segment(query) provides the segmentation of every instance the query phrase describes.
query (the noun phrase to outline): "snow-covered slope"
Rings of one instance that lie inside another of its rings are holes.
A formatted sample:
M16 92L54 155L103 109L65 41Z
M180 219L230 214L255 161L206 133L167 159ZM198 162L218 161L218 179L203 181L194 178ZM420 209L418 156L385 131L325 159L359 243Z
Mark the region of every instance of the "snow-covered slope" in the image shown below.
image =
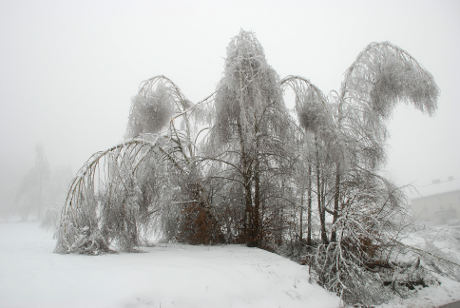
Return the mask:
M45 232L36 225L23 223L2 223L0 227L0 307L201 307L339 307L339 299L318 286L308 283L308 274L306 268L279 256L259 249L233 245L229 246L214 246L160 245L150 248L145 248L145 253L104 255L95 257L77 255L60 255L51 253L55 243L49 232Z
M460 265L460 229L459 225L444 225L428 226L417 226L407 233L403 241L405 244L422 249L435 255L454 262ZM379 308L425 308L438 307L450 303L460 301L460 283L446 277L434 274L440 282L439 286L434 285L420 290L412 298L403 299L396 297L389 303L384 305L379 306Z

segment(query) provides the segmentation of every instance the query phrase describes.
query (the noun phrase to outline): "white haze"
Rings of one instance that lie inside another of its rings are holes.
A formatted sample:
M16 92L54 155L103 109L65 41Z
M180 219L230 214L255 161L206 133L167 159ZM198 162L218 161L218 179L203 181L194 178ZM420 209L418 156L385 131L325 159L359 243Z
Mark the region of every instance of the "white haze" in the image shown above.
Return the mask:
M326 93L339 88L344 72L363 48L372 41L390 41L408 51L434 76L441 93L437 114L431 118L408 106L398 106L389 124L390 136L388 147L387 175L400 185L414 184L423 195L432 180L455 177L453 184L460 188L460 125L457 118L460 113L460 92L458 88L460 65L460 1L448 1L222 1L51 1L0 1L0 206L9 206L21 178L34 165L35 145L41 142L51 166L69 165L74 171L93 153L118 142L124 137L131 98L135 95L140 81L161 73L175 81L191 101L197 101L212 92L221 76L228 42L242 28L253 31L265 49L267 60L281 77L290 74L301 75L309 79Z

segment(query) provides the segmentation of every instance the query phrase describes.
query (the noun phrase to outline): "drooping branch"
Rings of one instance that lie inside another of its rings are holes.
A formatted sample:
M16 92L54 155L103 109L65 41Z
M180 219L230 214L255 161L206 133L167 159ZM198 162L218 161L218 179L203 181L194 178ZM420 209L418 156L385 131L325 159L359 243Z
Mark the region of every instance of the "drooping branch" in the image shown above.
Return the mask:
M347 131L351 134L359 134L361 130L365 135L363 139L366 145L361 151L370 150L374 147L376 158L374 163L384 160L383 149L378 150L383 144L387 136L384 120L388 118L398 102L404 102L412 104L418 109L431 115L436 110L439 90L431 74L422 67L410 54L398 47L387 42L369 44L358 56L346 72L338 98L340 126L343 131Z
M168 88L171 96L172 96L177 107L182 111L186 110L189 107L190 103L185 97L178 86L170 79L163 75L158 75L151 78L141 82L139 89L138 94L145 97L148 97L152 95L159 84L162 84Z
M307 79L299 76L287 76L280 81L280 84L283 90L289 87L293 92L295 96L295 110L297 114L300 125L305 131L315 134L325 141L334 139L335 129L335 124L328 101L323 92Z
M137 138L122 143L103 151L98 152L91 156L79 171L70 186L61 216L61 222L58 231L58 241L55 252L66 253L72 252L89 253L97 253L108 250L108 245L101 233L97 211L101 211L100 189L107 183L112 186L119 184L128 195L133 188L128 183L133 177L139 165L157 145L160 136L158 135L152 140L148 140Z
M387 118L390 114L395 104L399 101L405 101L411 103L418 109L426 112L431 115L436 110L439 91L435 83L431 74L427 71L408 53L404 50L388 42L371 43L359 54L357 58L345 73L345 77L341 89L341 96L343 101L351 103L368 104L372 111L376 112L381 118Z
M307 79L303 77L294 75L289 75L279 81L282 88L289 86L294 92L297 98L302 95L306 95L314 99L318 102L324 104L325 108L327 104L327 100L321 90L318 88ZM309 92L313 92L314 94L310 96Z

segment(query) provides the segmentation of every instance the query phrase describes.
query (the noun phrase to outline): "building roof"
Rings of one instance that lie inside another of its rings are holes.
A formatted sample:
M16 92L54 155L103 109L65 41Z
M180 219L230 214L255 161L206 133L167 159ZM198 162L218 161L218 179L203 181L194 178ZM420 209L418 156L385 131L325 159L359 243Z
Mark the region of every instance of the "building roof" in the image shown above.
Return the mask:
M460 179L455 178L455 179L446 180L442 181L434 181L430 183L423 185L413 185L413 189L408 193L411 200L415 200L426 197L433 196L437 196L453 192L458 191L460 192Z
M412 198L411 201L416 201L424 199L434 198L438 198L444 196L453 194L457 194L460 195L460 189L456 189L458 190L455 190L444 192L433 194L425 196L418 197L416 198Z

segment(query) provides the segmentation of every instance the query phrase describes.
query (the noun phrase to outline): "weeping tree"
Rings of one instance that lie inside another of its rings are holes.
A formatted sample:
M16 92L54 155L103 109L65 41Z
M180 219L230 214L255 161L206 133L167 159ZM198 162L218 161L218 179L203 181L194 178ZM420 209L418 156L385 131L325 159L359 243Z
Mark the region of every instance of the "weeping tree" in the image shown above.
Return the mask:
M325 159L326 165L333 165L335 169L321 172L317 166L316 196L321 228L321 243L310 257L310 261L320 283L328 289L342 295L348 302L361 301L367 303L373 303L383 300L379 282L380 276L368 270L377 266L389 267L393 255L395 239L401 229L404 214L401 205L404 199L401 191L388 181L378 175L379 168L384 161L385 155L384 147L387 134L385 122L398 102L412 103L417 109L432 114L436 108L438 90L431 75L421 67L419 63L403 50L386 42L371 44L361 53L347 71L340 92L333 91L327 100L320 90L301 77L289 77L282 81L294 90L296 97L296 109L300 124L306 132L312 132L316 149L320 139L324 142ZM325 213L329 213L332 217L329 240L325 228ZM363 290L362 284L374 281L373 287ZM312 154L318 167L320 158L314 155L318 152ZM317 120L320 114L329 115Z
M164 226L168 226L167 231L169 239L196 244L207 244L219 242L221 238L214 212L209 201L209 193L204 184L205 178L203 162L199 157L201 149L198 145L200 136L208 123L202 120L206 114L201 105L205 105L213 100L213 94L196 104L192 104L172 81L162 75L142 83L140 92L140 96L150 96L154 88L155 95L163 102L168 97L174 104L176 113L172 115L167 103L152 110L153 114L157 117L162 114L167 115L165 123L169 123L168 146L161 148L163 156L170 167L168 175L175 178L174 185L169 184L169 188L176 185L176 190L172 197L173 201L161 215ZM157 84L157 79L167 84L170 94ZM148 125L152 125L150 120Z
M216 223L212 216L205 189L201 184L195 146L193 142L197 128L191 121L197 108L188 101L174 83L164 76L157 76L141 83L138 95L133 99L127 130L128 140L106 150L94 154L84 165L74 179L68 192L57 233L58 237L56 252L63 253L75 253L97 254L111 250L111 245L123 250L130 251L139 245L139 237L143 231L147 231L155 227L167 237L190 236L174 229L172 233L167 227L171 220L185 219L203 212L205 219L201 218L200 223L213 236L207 235L206 243L214 242ZM196 219L188 222L195 228ZM208 98L199 103L205 104ZM195 206L190 211L190 204Z
M372 43L362 51L346 72L340 91L335 97L337 109L337 124L347 150L343 152L349 154L337 161L337 181L334 207L339 208L340 190L340 178L342 174L356 166L366 168L376 169L385 161L385 142L388 134L385 123L393 111L396 104L401 102L410 103L416 108L431 115L436 109L439 92L431 74L421 67L419 63L405 51L387 42L381 43ZM335 218L338 214L336 210Z
M327 99L321 91L307 79L299 76L288 76L279 82L284 89L289 88L293 91L295 98L295 110L298 120L298 122L304 133L303 140L306 146L302 150L302 157L305 161L303 172L305 176L306 187L302 185L302 190L307 189L307 243L311 245L311 211L313 196L313 192L316 196L317 206L317 212L319 217L321 240L324 244L328 242L326 226L326 214L331 193L330 182L332 171L331 164L336 156L339 149L337 147L336 124L333 118Z
M333 222L338 230L343 229L346 213L366 210L370 209L374 222L365 221L366 229L362 230L360 225L347 228L350 235L345 238L350 242L351 234L362 234L351 243L366 243L360 246L361 260L368 268L377 265L390 266L393 257L394 244L401 226L396 225L403 222L400 205L401 193L388 181L379 179L376 174L385 159L385 143L387 136L385 123L397 103L402 102L410 103L416 108L431 115L436 109L439 92L431 74L421 67L417 61L405 51L387 42L370 44L357 58L347 71L337 99L337 124L346 150L345 155L336 161L336 173ZM371 200L359 207L350 202L355 185L359 189L354 200L366 200L371 196L378 196L380 191L381 200ZM358 286L350 287L343 282L332 289L340 290L358 290ZM342 246L344 238L337 239L340 235L332 232L331 239L338 242L337 247ZM370 174L364 178L370 180L354 185L354 179L364 174ZM368 301L380 294L377 289L368 295ZM369 183L373 184L371 192L369 194ZM357 295L348 291L348 296Z

